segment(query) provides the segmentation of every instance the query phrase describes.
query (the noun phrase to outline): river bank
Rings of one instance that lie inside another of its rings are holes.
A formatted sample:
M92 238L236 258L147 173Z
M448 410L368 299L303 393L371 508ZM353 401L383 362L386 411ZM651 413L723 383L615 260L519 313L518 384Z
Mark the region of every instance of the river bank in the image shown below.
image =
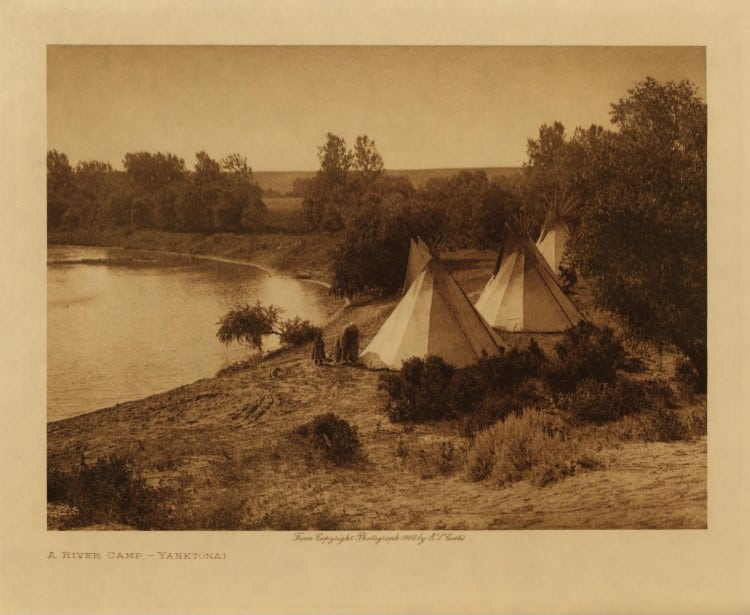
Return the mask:
M142 229L133 231L125 229L79 229L75 230L52 230L48 232L47 243L52 244L95 246L158 251L167 253L196 256L240 264L251 264L265 270L301 279L309 279L329 284L332 276L329 254L335 243L337 236L323 233L302 235L282 234L239 235L226 233L206 235L195 233L176 233Z

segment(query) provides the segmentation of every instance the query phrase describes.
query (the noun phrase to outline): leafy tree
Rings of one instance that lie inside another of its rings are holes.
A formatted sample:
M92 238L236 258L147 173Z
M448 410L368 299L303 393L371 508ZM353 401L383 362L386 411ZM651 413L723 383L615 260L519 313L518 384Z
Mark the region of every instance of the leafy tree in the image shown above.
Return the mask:
M246 158L234 152L220 161L223 177L223 188L222 201L232 217L230 224L249 232L261 232L265 226L267 213L266 206L262 199L262 189L253 181L252 170L248 165Z
M548 210L552 209L569 221L573 221L581 198L581 179L584 167L583 149L575 139L567 140L563 123L555 122L550 126L545 124L540 127L538 140L529 139L527 145L528 160L524 165L523 206L522 215L526 225L534 236L540 231Z
M50 228L61 224L66 213L71 204L75 189L75 178L66 154L53 150L47 151L47 223Z
M254 306L247 305L234 308L221 317L216 336L223 343L227 345L233 342L246 343L261 352L263 343L263 336L275 334L279 335L281 344L285 346L296 346L306 343L322 332L320 328L313 325L307 320L302 320L298 317L282 321L280 317L282 309L273 305L263 306L258 300Z
M335 296L351 296L363 293L372 293L383 296L393 293L401 288L409 250L409 239L419 234L407 207L395 203L392 207L367 206L357 211L346 228L332 255L334 274L331 291Z
M352 162L352 183L354 184L355 192L360 199L360 202L369 188L383 173L383 160L375 146L375 142L369 139L367 135L357 136L353 151L351 152Z
M184 160L172 154L141 152L127 153L124 158L123 163L133 191L133 198L130 219L131 225L138 228L156 226L168 230L175 226L177 217L177 186L183 182L185 171Z
M344 139L332 133L328 133L326 143L318 148L318 158L320 162L320 168L313 179L297 183L294 188L303 192L303 209L306 220L311 227L317 230L332 231L341 230L354 210L366 203L378 202L380 196L376 190L371 192L371 188L383 174L383 160L375 147L375 143L365 135L358 136L353 150L348 149Z
M582 203L580 232L575 246L584 272L593 278L595 295L600 303L618 313L640 333L658 342L674 344L692 361L705 388L707 347L706 323L707 311L707 280L706 257L707 242L706 149L706 106L699 98L693 85L687 82L661 84L649 77L628 92L628 96L612 105L611 119L619 131L591 139L589 146L596 154L588 171L588 190L592 198Z
M264 307L259 301L253 306L245 305L231 310L221 317L217 334L218 340L227 345L234 341L241 343L245 343L254 347L258 350L262 350L263 336L280 332L274 328L279 324L281 309L271 305Z
M326 143L318 148L318 157L320 164L320 168L319 175L327 187L331 188L345 183L352 165L353 157L352 153L348 150L344 139L332 133L327 133L327 139Z

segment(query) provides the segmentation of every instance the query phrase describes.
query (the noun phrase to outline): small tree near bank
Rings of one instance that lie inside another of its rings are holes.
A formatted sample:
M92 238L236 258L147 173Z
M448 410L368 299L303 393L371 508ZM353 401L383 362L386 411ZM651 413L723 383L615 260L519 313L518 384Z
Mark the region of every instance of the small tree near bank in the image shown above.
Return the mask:
M322 330L306 320L302 320L298 317L282 321L280 317L282 309L273 305L263 306L259 301L253 306L247 305L234 308L221 317L216 335L219 340L226 345L235 342L247 344L259 351L263 350L263 337L274 334L279 335L282 346L298 346L313 340Z

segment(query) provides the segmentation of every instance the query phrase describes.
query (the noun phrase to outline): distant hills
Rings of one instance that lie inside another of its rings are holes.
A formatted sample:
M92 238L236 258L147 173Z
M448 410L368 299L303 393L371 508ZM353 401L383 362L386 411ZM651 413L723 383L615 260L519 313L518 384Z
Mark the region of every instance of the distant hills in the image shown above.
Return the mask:
M521 172L521 167L485 167L483 168L448 168L438 169L386 170L386 174L394 176L407 177L415 187L421 187L430 179L440 177L448 177L463 171L471 171L480 170L485 172L489 179L500 176L508 176ZM271 190L284 194L291 191L294 180L298 178L309 178L314 176L317 171L253 171L255 180L265 192Z

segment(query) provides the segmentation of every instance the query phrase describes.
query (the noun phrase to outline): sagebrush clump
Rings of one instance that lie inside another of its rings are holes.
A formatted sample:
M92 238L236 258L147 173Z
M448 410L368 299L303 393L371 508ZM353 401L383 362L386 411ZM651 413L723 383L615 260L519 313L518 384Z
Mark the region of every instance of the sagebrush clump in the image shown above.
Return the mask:
M330 412L315 417L312 421L297 428L296 433L301 436L310 440L314 448L322 452L325 457L337 465L344 465L352 463L361 455L362 450L357 428L338 416L334 413Z
M577 457L575 447L565 436L564 426L560 418L534 409L526 409L519 415L510 415L504 420L477 434L467 456L467 471L470 479L476 481L489 478L499 485L526 479L539 486L555 481L574 472Z

